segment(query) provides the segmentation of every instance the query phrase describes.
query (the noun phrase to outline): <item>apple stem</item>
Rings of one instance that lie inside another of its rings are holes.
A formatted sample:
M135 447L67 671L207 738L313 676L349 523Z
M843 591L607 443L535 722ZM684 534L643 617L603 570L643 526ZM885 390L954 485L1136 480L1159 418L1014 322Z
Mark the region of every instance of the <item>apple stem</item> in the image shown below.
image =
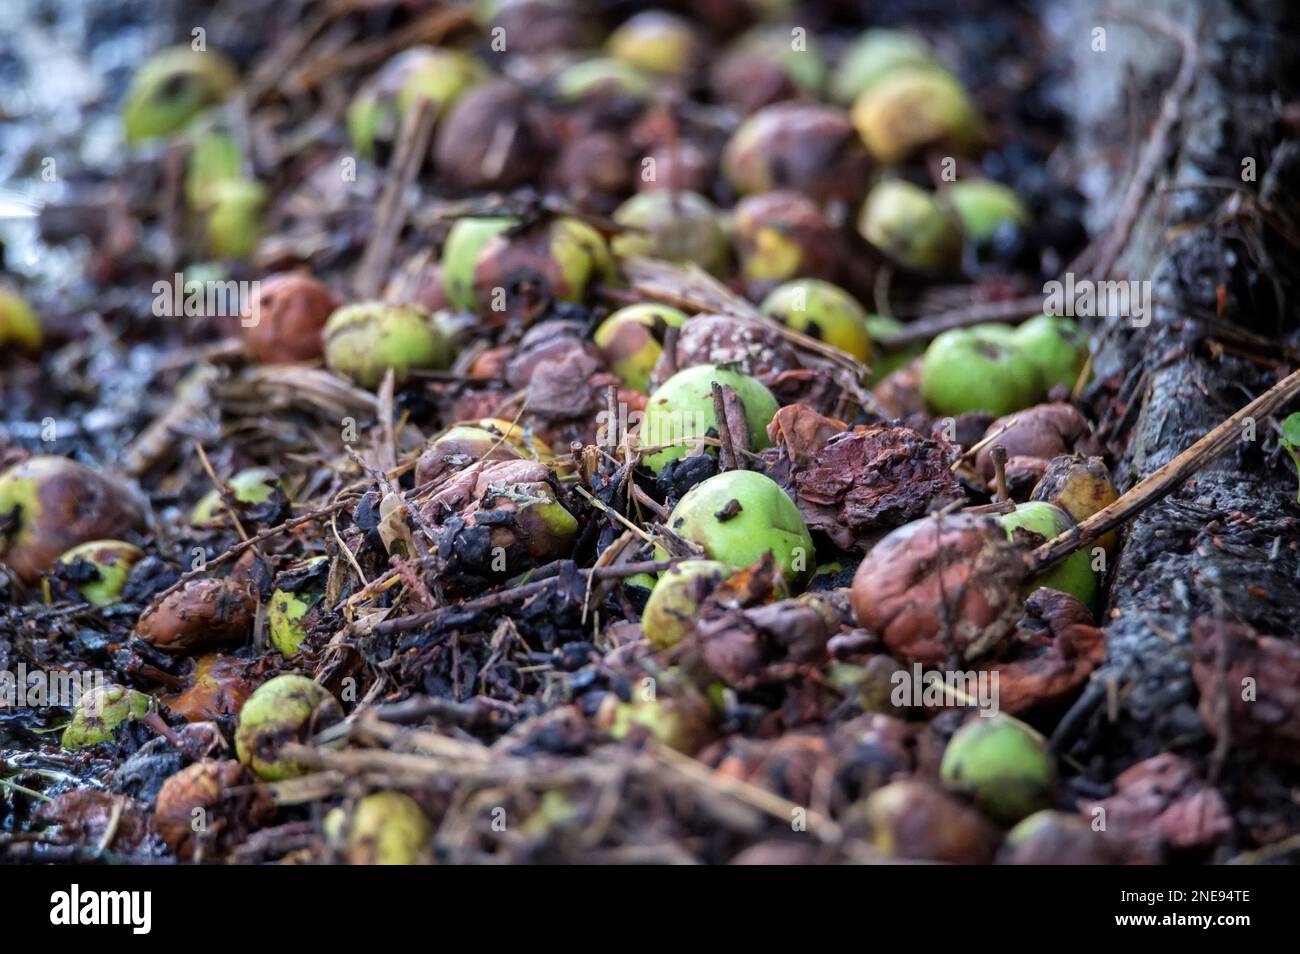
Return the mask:
M990 456L994 467L996 492L993 501L1004 501L1010 499L1006 479L1006 465L1008 458L1008 452L1003 444L995 444L990 451Z

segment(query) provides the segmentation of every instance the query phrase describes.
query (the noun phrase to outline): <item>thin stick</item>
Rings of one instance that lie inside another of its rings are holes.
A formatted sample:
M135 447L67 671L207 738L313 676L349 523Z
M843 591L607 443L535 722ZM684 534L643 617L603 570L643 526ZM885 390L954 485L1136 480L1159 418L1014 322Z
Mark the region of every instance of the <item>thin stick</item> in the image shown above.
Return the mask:
M223 507L232 518L235 528L242 540L247 541L248 536L234 508L230 503L227 494L226 485L217 476L201 444L195 440L194 446L199 456L202 466L210 478Z
M652 537L644 530L633 523L620 513L609 507L580 485L575 487L576 491L595 507L616 520L647 543L653 542Z
M420 98L404 124L390 165L378 206L370 241L365 250L356 276L355 287L360 297L372 298L377 295L389 268L399 235L411 206L404 200L428 152L433 129L439 110L436 104L426 98Z
M734 449L723 396L722 387L716 380L711 386L712 401L715 413L716 424L720 440L720 451L719 470L724 471L732 469L744 469Z
M270 528L235 544L200 567L184 574L170 587L155 598L155 602L160 601L190 581L204 575L215 566L225 562L266 540L302 525L323 519L354 503L353 499L345 499L302 515Z
M1010 500L1006 478L1006 466L1008 459L1008 452L1003 444L995 444L991 449L990 454L994 468L996 493L993 502Z
M994 432L983 437L960 455L951 467L953 471L957 470L964 460L973 458L990 443L994 441L1008 431L1018 420L1014 416L1009 419Z
M1189 448L1145 478L1114 502L1035 550L1031 558L1037 571L1060 561L1078 549L1126 522L1182 484L1188 478L1224 453L1240 438L1243 423L1247 418L1261 419L1270 416L1300 394L1300 370L1294 372L1214 428Z
M496 608L520 601L541 592L550 584L556 581L555 575L507 589L495 591L489 594L454 605L442 607L426 612L378 623L372 631L378 636L412 631L428 625L447 615L476 612L480 610ZM662 572L681 562L680 557L659 561L645 561L588 569L577 569L579 573L597 579L613 579L630 577L642 573L655 573Z

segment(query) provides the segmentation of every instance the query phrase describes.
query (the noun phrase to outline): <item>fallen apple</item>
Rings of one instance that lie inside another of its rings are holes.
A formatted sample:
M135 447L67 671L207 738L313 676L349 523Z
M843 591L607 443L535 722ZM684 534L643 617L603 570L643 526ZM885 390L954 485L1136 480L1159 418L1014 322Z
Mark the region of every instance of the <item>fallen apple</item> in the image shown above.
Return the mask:
M770 478L755 471L735 470L718 474L698 484L683 496L669 516L667 526L682 537L699 545L709 560L720 562L734 569L745 569L770 554L786 583L794 590L811 577L816 565L816 557L811 536L797 507L787 494Z
M678 643L688 631L702 601L730 572L731 568L726 564L712 560L686 560L666 570L653 588L642 615L642 631L652 646L661 650L670 648Z
M952 329L937 336L926 349L921 370L921 391L926 404L937 414L954 416L979 411L999 416L1028 407L1040 399L1045 390L1042 374L1038 367L1016 342L1010 329L1000 325L982 325L967 329Z
M780 320L793 329L838 348L862 362L868 362L872 354L872 343L868 329L866 313L854 297L842 288L824 280L804 278L786 282L769 293L759 307L763 313Z
M1041 809L1051 807L1055 786L1055 769L1042 736L1020 720L1003 714L990 717L976 716L968 720L953 736L944 752L940 772L944 786L949 790L970 796L983 813L1000 824L1011 825Z
M641 445L649 447L669 445L644 457L643 464L656 473L669 462L688 456L693 448L689 439L705 436L707 431L718 427L712 389L714 383L732 387L745 411L749 449L756 452L771 445L766 429L778 407L776 399L767 388L753 378L712 365L704 364L686 368L673 375L649 396L640 430Z
M287 742L305 743L318 732L342 719L342 709L330 693L307 676L284 674L273 678L257 689L243 706L235 735L236 752L240 761L265 781L278 781L303 775L307 768L280 754L280 747Z
M628 388L645 392L649 391L651 375L663 352L662 342L668 327L681 327L687 320L687 314L670 306L652 303L644 303L618 309L602 322L593 335L593 340L607 360L610 368Z

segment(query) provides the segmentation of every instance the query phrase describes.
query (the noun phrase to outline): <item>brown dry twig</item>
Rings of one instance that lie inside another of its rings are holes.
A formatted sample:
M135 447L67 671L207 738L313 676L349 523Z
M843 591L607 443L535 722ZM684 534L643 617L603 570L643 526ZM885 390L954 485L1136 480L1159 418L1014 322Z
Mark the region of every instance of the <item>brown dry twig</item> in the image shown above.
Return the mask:
M1294 372L1218 425L1176 457L1146 477L1118 499L1034 551L1035 572L1063 560L1076 550L1127 522L1174 490L1190 477L1224 453L1240 438L1243 422L1248 418L1259 420L1270 416L1300 395L1300 370Z

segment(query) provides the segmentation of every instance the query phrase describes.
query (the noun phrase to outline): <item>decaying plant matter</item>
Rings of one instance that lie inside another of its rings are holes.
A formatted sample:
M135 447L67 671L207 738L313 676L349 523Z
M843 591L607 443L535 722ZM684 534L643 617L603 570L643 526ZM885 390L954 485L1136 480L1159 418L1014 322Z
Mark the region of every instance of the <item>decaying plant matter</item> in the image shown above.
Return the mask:
M1062 75L1043 22L1018 9L955 15L953 24L829 2L635 5L528 0L275 5L252 0L264 22L230 15L234 4L178 5L225 54L155 44L116 105L127 160L71 179L26 240L74 265L56 280L34 272L0 289L0 861L174 860L188 863L761 862L1130 863L1294 856L1300 757L1294 482L1295 426L1282 422L1300 394L1293 298L1300 150L1278 144L1261 181L1161 232L1204 229L1231 246L1162 265L1158 356L1114 329L1134 314L1046 313L1052 282L1127 280L1158 212L1140 206L1165 180L1202 59L1227 55L1192 25L1108 9L1106 23L1171 51L1156 100L1135 89L1124 143L1081 154L1082 129L1056 107L1081 80ZM1176 675L1169 707L1134 668L1135 629L1168 637L1146 663ZM1182 560L1200 575L1155 597L1135 564ZM1045 46L963 46L990 30L1035 31ZM1123 158L1118 205L1081 193ZM1272 137L1294 127L1287 92L1268 98ZM4 680L20 668L89 687L69 700L56 683ZM1217 391L1161 377L1197 361ZM1179 415L1196 389L1216 412L1190 427ZM1203 203L1224 177L1201 169L1188 188ZM1134 723L1144 710L1163 720L1154 751ZM1274 609L1225 609L1239 591ZM1267 489L1255 516L1243 473Z

